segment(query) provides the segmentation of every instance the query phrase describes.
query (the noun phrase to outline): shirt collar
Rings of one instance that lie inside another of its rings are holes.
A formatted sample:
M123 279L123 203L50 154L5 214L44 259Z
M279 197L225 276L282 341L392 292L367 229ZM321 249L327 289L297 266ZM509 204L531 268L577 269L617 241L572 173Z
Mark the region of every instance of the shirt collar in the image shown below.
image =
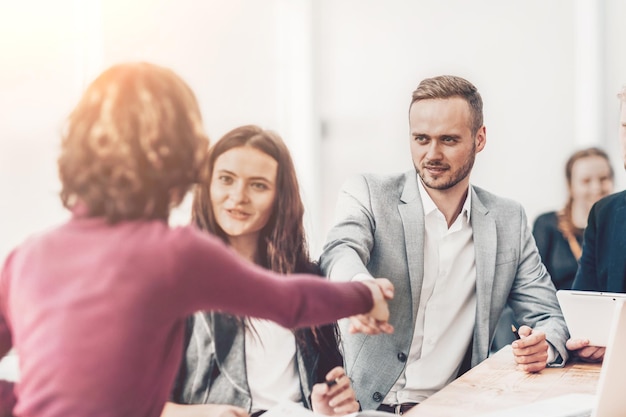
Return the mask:
M417 178L419 193L421 198L425 216L429 215L431 213L436 210L439 210L427 192L420 176L416 173ZM470 183L468 188L468 192L465 200L463 206L459 215L462 216L465 212L466 216L468 224L470 220L471 208L471 202L472 188Z

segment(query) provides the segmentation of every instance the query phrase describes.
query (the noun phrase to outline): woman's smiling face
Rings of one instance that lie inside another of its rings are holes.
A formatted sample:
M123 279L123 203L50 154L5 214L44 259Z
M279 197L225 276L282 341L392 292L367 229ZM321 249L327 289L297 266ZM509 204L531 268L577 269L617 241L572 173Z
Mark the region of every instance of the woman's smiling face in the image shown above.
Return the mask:
M226 233L232 245L233 240L246 240L250 243L257 243L260 232L266 225L272 213L276 196L276 183L278 167L277 161L265 153L255 148L247 146L241 146L230 149L217 157L213 169L210 186L211 203L217 224Z

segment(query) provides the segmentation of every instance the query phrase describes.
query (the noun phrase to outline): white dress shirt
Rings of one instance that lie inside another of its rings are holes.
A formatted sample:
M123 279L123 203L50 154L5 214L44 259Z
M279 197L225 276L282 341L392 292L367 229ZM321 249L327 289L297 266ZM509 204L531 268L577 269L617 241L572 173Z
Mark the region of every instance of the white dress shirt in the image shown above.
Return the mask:
M382 402L386 404L395 404L407 402L421 402L445 386L456 377L471 340L475 324L476 298L476 276L473 234L470 221L471 205L471 191L467 196L460 213L449 228L446 219L427 193L419 177L418 181L425 217L424 266L424 275L413 338L404 374L398 380Z

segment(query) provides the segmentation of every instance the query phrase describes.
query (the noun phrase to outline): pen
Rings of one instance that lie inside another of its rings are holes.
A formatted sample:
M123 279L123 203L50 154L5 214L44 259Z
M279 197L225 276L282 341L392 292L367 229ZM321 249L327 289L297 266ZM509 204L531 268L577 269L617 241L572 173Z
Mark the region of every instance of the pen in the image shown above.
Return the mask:
M332 380L329 380L325 381L328 387L332 387L332 386L336 385L341 377L339 377Z
M518 330L512 323L511 328L511 329L515 336L515 339L518 340L520 339L520 336L518 332Z

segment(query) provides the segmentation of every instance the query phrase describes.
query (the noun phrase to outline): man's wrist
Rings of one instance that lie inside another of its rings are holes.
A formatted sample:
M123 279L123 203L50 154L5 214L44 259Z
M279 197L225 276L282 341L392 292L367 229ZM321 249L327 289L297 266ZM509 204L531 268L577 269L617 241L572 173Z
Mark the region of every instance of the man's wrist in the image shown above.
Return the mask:
M563 365L563 359L554 346L549 342L547 342L548 344L548 357L546 363L547 367L559 367Z
M366 273L359 273L355 275L354 275L352 279L352 281L360 281L373 280L374 278L370 275Z

